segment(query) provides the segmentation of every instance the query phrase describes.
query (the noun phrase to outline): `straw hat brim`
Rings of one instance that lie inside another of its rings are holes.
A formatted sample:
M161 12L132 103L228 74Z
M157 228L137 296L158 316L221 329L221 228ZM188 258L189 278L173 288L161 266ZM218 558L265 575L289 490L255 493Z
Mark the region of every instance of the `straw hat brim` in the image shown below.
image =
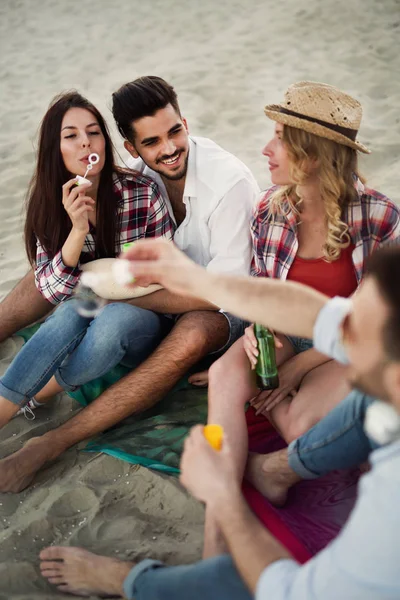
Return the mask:
M321 125L295 116L286 114L281 112L280 109L285 107L279 105L267 105L264 109L266 116L279 123L303 130L313 134L347 146L369 155L371 152L368 148L358 141L352 141L344 135Z

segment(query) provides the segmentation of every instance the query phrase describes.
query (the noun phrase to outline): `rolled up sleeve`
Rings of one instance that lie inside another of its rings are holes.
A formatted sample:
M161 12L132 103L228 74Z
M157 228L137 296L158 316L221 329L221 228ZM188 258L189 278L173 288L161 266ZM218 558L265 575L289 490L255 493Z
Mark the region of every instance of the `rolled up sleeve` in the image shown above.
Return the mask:
M53 258L50 258L44 248L37 241L37 262L35 270L35 280L36 286L39 291L46 300L55 305L70 297L79 279L81 272L79 265L76 267L69 267L63 262L61 249Z

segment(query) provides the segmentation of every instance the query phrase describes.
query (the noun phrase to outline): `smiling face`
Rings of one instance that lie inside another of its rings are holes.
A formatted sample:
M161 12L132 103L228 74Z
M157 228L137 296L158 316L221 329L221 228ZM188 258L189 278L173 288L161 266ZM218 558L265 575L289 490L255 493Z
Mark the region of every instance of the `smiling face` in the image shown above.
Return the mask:
M60 141L60 150L66 169L73 175L84 175L89 163L88 157L92 153L98 154L100 158L99 162L88 173L87 178L94 179L99 175L104 166L105 160L105 139L98 122L95 116L88 110L81 108L71 108L64 115L61 126Z
M189 141L186 121L180 117L170 103L164 108L159 110L152 116L147 116L133 122L132 127L134 134L133 144L125 141L125 148L136 158L140 156L147 166L168 180L179 180L186 176L189 151Z

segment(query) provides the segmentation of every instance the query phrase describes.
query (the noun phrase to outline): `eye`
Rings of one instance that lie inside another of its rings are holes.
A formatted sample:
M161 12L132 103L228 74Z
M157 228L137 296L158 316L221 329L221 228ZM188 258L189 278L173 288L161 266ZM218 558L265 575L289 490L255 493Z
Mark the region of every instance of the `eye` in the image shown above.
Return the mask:
M68 139L76 137L76 134L71 134L67 136L66 135L64 139Z
M94 132L89 132L89 135L95 136L100 135L100 132L98 131L92 131Z

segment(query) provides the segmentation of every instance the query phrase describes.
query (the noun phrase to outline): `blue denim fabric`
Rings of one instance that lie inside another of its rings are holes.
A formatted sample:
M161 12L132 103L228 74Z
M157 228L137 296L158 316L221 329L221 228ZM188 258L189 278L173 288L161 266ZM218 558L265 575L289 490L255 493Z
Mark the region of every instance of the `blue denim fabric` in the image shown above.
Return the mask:
M354 390L337 406L305 434L291 443L288 449L288 458L289 466L300 476L304 479L311 479L320 477L334 470L357 467L368 459L370 453L379 446L365 434L363 426L366 410L375 399L361 392Z
M309 349L313 348L313 341L309 339L293 336L286 336L290 343L291 343L296 354L309 350Z
M227 319L229 326L229 336L227 342L218 350L214 352L210 353L210 355L221 355L225 353L239 338L243 336L245 332L245 328L249 326L250 323L230 313L221 310L220 313Z
M77 299L72 299L61 304L19 352L0 381L0 395L17 404L21 405L34 395L55 375L57 381L66 391L71 391L85 383L103 375L120 362L129 367L134 368L142 362L157 346L165 333L163 317L151 311L135 307L125 303L113 303L105 306L95 318L87 318L80 316L76 310Z
M239 575L230 556L222 555L192 565L172 567L167 567L158 561L150 560L144 560L131 570L124 582L124 592L128 600L243 600L252 600L252 596Z

